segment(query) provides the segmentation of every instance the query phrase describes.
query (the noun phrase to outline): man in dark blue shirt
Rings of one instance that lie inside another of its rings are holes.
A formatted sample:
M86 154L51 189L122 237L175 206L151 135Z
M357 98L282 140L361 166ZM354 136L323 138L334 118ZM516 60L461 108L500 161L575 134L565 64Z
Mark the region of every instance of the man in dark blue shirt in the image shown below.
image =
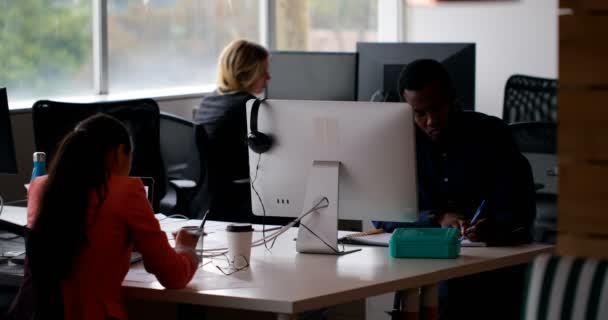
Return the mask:
M461 111L457 106L452 82L446 70L439 62L432 60L418 60L408 65L401 74L399 88L404 98L413 108L416 127L416 146L420 219L414 226L437 227L458 227L471 241L482 241L492 245L505 245L529 242L531 238L531 228L535 214L534 186L530 165L518 149L507 125L499 119L479 113ZM451 280L440 285L440 319L514 319L518 317L523 287L523 267ZM390 232L396 227L412 225L392 222L375 222L376 226ZM483 201L483 205L478 219L471 226L470 221Z
M416 126L416 141L418 184L420 217L418 225L423 226L461 227L468 232L467 237L472 240L482 241L495 245L502 245L529 242L535 213L534 184L530 167L524 156L520 153L507 125L500 119L479 113L462 111L457 107L451 80L447 72L440 63L433 60L418 60L408 65L401 75L400 88L404 98L413 107ZM377 222L376 226L390 232L395 228L406 224L387 222ZM476 223L470 227L468 223L482 202L484 206Z

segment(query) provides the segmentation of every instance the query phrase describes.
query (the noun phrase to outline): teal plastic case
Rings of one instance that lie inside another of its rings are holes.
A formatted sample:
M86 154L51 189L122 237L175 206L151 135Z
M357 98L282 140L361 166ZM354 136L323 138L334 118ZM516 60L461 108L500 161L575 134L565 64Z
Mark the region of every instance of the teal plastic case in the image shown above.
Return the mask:
M389 241L389 253L391 257L398 258L455 258L459 256L460 252L460 243L458 230L454 228L399 228L394 231L392 236Z

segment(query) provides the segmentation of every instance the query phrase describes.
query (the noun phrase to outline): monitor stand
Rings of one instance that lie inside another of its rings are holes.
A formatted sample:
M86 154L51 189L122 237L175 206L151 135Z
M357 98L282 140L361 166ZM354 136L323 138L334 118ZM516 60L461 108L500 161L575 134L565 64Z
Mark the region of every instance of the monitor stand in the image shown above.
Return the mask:
M308 253L341 255L362 250L358 249L347 251L341 251L338 247L338 222L339 176L340 162L336 161L324 161L314 160L313 164L308 178L303 210L307 211L311 208L326 203L322 198L327 198L328 202L328 207L319 209L302 218L300 223L296 245L297 252L302 253Z

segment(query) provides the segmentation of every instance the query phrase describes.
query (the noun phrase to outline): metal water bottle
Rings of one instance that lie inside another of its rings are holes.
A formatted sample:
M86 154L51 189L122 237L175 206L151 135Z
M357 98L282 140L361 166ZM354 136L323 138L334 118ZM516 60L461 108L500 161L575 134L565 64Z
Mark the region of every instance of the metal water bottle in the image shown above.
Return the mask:
M33 168L30 182L31 181L37 177L42 176L47 174L46 167L46 154L43 152L34 152L33 155Z

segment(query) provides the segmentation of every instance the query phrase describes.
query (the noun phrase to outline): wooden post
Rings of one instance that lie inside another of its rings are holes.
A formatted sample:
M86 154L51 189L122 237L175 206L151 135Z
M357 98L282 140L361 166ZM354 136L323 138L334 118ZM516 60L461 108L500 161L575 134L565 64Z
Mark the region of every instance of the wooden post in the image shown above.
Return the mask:
M439 293L437 284L431 285L423 287L421 292L422 300L422 306L425 320L437 320L439 312L438 311L439 304L438 303L438 297Z
M599 258L608 258L608 195L605 182L608 178L608 110L606 103L608 99L608 43L605 39L608 26L608 1L600 0L560 0L559 32L559 85L558 108L559 178L559 205L557 250L560 255L581 256Z
M400 292L401 303L402 317L403 320L419 320L420 312L419 314L420 308L420 291L419 287L414 289L409 289L401 291Z

